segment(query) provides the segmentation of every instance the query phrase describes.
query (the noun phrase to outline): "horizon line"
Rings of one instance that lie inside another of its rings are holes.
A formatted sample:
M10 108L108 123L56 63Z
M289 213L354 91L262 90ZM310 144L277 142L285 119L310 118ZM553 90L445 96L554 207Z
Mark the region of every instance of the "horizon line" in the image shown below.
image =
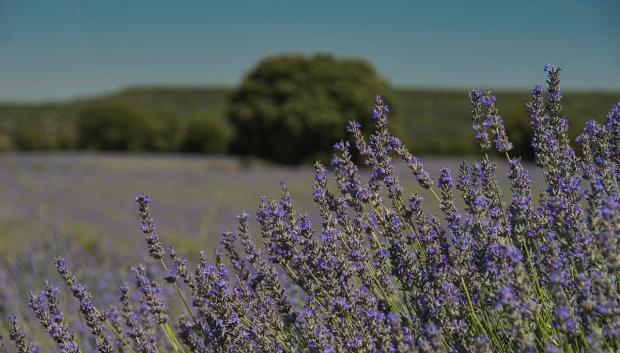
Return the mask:
M221 83L207 84L181 83L177 84L171 83L137 83L97 92L81 94L68 97L24 98L6 98L0 97L0 105L7 105L13 104L20 105L67 104L116 96L134 90L155 90L159 89L176 90L190 90L194 89L215 90L234 90L239 84L229 84ZM467 87L455 85L390 85L393 90L399 91L412 90L410 91L450 92L461 91L465 93L469 90L476 88L480 88L489 89L495 92L504 93L511 93L530 92L534 86L529 88L517 86L494 87L490 86ZM610 88L600 87L586 88L579 87L575 88L566 88L561 91L568 93L603 93L609 94L618 93L620 101L620 88Z

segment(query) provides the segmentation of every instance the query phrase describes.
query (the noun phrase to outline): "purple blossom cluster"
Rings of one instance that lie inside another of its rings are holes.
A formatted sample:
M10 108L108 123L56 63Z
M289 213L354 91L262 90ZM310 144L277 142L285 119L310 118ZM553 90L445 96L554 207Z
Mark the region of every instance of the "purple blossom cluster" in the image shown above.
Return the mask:
M34 352L41 346L45 351L80 352L313 352L320 353L343 352L425 353L438 352L620 352L620 206L618 182L620 178L620 104L615 104L603 122L588 122L574 148L568 137L568 122L562 114L559 68L547 64L548 86L536 85L528 105L537 164L544 174L545 184L541 195L533 195L530 176L518 157L509 155L512 147L491 91L474 89L469 93L474 133L483 156L477 162L461 164L456 174L444 166L435 180L418 160L388 129L389 106L378 96L372 109L376 130L366 137L355 120L346 127L352 139L336 143L330 169L317 161L312 196L320 217L314 223L309 214L298 211L284 181L279 199L262 198L255 216L259 233L252 235L247 212L238 216L238 230L224 233L219 248L211 256L202 251L194 266L173 248L165 248L157 232L147 195L138 193L136 200L151 262L133 267L136 296L127 284L119 286L117 306L99 309L89 290L69 268L64 258L55 259L57 270L77 302L86 330L77 331L62 310L57 288L47 281L41 294L30 293L30 308L47 337L38 336L32 325L22 329L15 315L8 317L9 337L18 353ZM495 149L508 163L509 194L499 186L496 174L497 163L488 156ZM395 160L403 159L420 189L406 191L394 170ZM433 198L438 208L432 211L422 207L424 198Z

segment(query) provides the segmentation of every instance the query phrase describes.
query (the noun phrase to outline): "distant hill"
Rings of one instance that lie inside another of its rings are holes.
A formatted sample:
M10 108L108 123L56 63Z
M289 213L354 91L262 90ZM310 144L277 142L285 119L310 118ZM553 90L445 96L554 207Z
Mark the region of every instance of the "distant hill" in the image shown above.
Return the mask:
M54 117L66 119L73 119L86 107L96 103L109 102L117 102L128 103L140 107L155 110L167 110L180 113L181 115L206 109L215 113L223 114L227 95L231 92L231 88L195 87L188 88L174 87L131 87L117 93L56 103L20 103L0 102L0 121L16 119L34 119L46 117Z
M133 87L114 94L59 103L40 103L36 104L14 103L0 103L0 149L15 149L14 137L21 126L25 124L37 124L42 126L42 137L62 132L69 134L79 114L87 107L96 103L119 102L152 111L164 111L173 113L180 119L185 119L199 112L204 113L214 119L224 119L228 95L232 92L232 88L198 87ZM475 146L472 139L470 110L465 90L416 89L396 89L396 102L391 102L394 109L395 121L393 127L397 130L400 137L416 152L422 154L470 154L475 152ZM620 92L575 92L564 92L565 113L569 118L573 137L583 128L584 121L591 119L602 120L610 109L611 104L620 101ZM524 140L527 134L528 122L525 105L529 100L529 91L497 91L497 104L508 125L508 133L516 141L517 147L526 153L527 144ZM59 143L55 148L66 149L71 148L70 144Z

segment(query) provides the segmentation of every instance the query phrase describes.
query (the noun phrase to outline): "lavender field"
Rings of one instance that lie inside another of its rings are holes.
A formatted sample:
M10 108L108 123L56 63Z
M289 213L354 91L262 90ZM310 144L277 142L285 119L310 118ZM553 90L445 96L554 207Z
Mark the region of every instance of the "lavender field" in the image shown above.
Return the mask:
M135 192L148 192L154 200L153 205L161 232L169 242L180 247L208 248L217 244L221 233L234 228L237 214L243 211L255 214L261 196L278 197L280 190L279 181L286 181L300 210L316 213L311 192L314 171L312 167L287 167L256 163L250 167L245 167L235 158L138 155L39 154L0 154L0 253L9 257L28 245L55 235L81 240L106 239L121 251L142 245L134 199ZM437 177L440 168L445 165L457 170L461 159L422 158L431 173ZM403 164L396 167L407 189L421 191ZM506 165L499 159L499 180L506 183ZM542 180L537 169L530 167L535 186ZM431 201L427 207L434 207Z
M96 301L104 308L117 300L119 285L133 281L130 268L138 263L149 264L150 276L160 277L165 276L147 255L135 203L136 191L148 192L152 198L152 208L162 238L186 257L196 262L200 250L205 250L211 259L216 248L221 248L220 240L222 232L237 228L237 215L245 211L252 215L256 213L262 196L278 198L281 192L280 182L285 180L299 212L308 212L313 219L321 219L316 206L312 201L312 182L316 171L310 166L288 167L256 162L249 166L229 157L197 157L173 155L55 154L8 154L0 155L0 298L0 315L6 317L12 312L25 319L24 328L34 333L32 339L39 341L45 350L52 349L51 344L38 328L29 324L37 321L36 315L28 307L28 292L43 285L42 281L59 282L57 270L52 266L55 257L65 257L76 267L75 272L97 296ZM424 207L439 214L440 210L434 202L430 193L419 186L405 163L396 163L396 172L406 189L425 195ZM78 334L87 336L88 328L78 321L80 309L71 302L69 292L61 288L64 316L73 318ZM436 178L444 165L457 170L462 160L430 157L422 158L428 171ZM508 165L498 158L498 179L502 188L506 190L505 201L509 202L509 182L506 176ZM170 287L163 287L163 294L170 302L171 310L182 313L183 309L174 303L174 294ZM534 166L526 164L534 181L534 189L543 181L542 175ZM259 223L251 216L249 222L255 234L259 232ZM10 332L7 321L0 321L0 331ZM97 346L95 341L82 343L84 348Z
M617 352L620 347L619 256L618 252L620 156L620 103L612 106L603 123L588 120L575 148L568 134L568 119L561 115L560 68L545 64L548 89L536 84L528 104L536 168L512 153L513 147L491 90L470 90L473 135L481 152L478 159L465 161L419 158L388 128L390 106L378 95L372 110L374 131L366 136L359 121L350 121L345 128L351 139L335 143L328 168L319 161L311 168L282 168L263 163L241 164L233 159L95 155L4 155L0 161L3 202L3 256L0 263L0 315L8 318L0 329L8 333L18 353L31 353L58 348L63 352L197 352L366 352L370 353ZM138 247L139 232L146 243ZM37 320L44 330L33 329ZM58 276L67 287L61 291Z

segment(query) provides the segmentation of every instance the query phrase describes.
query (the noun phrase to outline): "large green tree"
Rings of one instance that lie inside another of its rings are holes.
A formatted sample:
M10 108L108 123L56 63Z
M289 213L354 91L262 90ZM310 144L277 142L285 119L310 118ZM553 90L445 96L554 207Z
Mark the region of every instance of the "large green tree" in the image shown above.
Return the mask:
M269 57L260 62L245 78L230 100L228 116L235 129L235 134L232 145L233 151L244 155L251 155L281 163L296 164L323 157L333 143L344 137L343 131L347 121L355 119L360 120L364 126L370 125L370 108L376 94L382 94L389 103L392 93L386 81L381 78L373 67L365 61L357 59L339 59L326 54L317 54L312 56L298 55L282 55Z

